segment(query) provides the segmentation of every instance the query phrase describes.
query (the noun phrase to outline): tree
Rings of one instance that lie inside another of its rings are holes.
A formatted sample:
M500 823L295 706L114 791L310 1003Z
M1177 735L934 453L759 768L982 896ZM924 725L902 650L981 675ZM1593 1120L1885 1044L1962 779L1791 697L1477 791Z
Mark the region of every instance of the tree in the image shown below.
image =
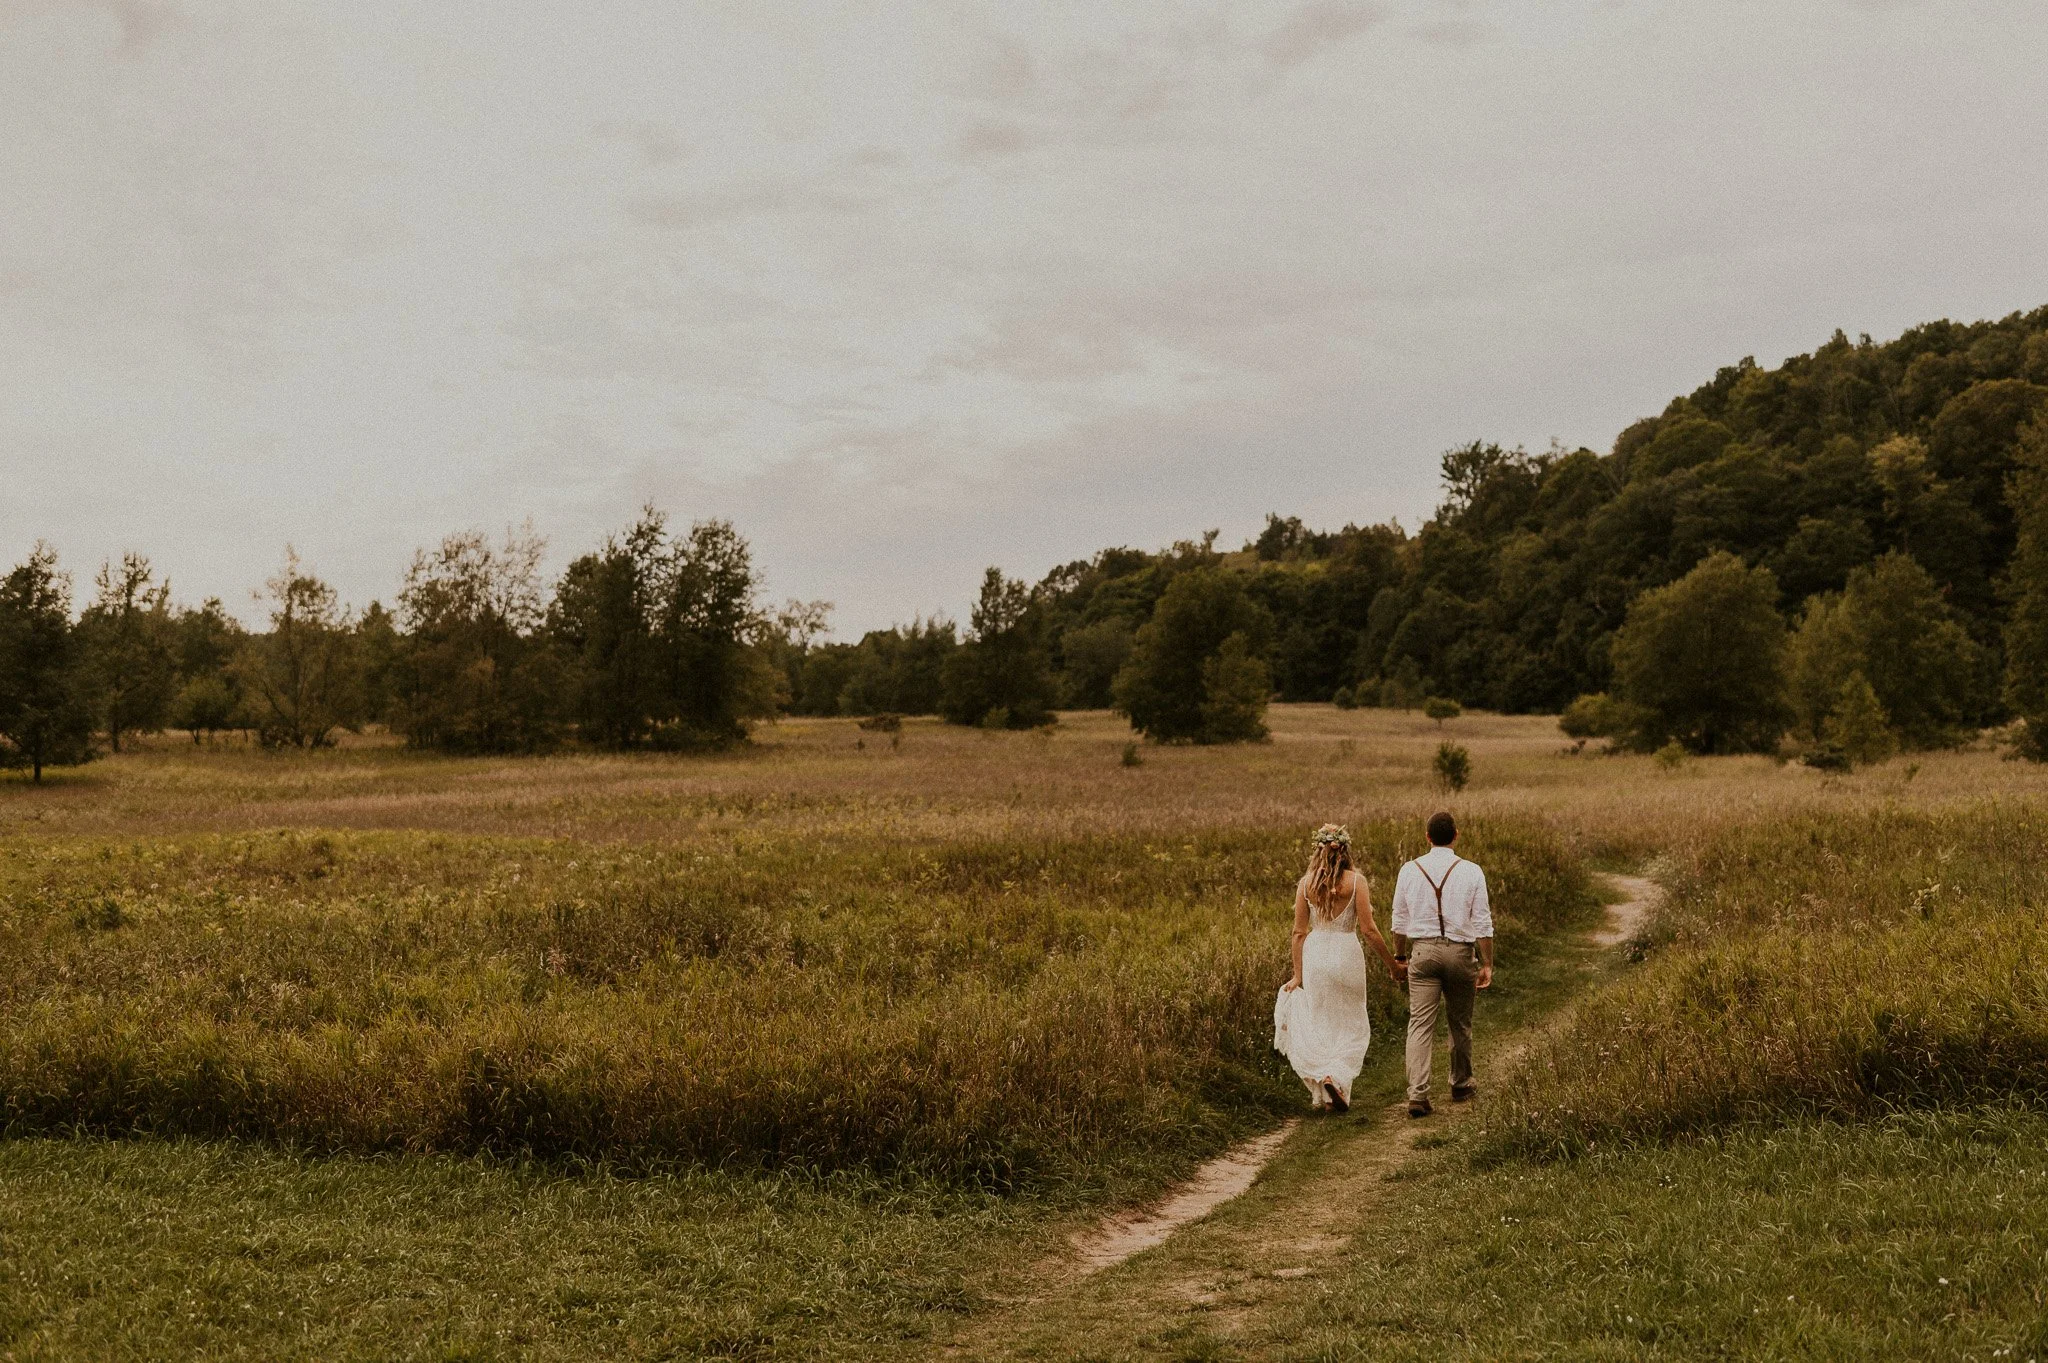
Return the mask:
M90 678L82 664L70 617L69 579L57 570L55 552L40 542L28 558L0 581L0 740L0 763L30 766L34 782L40 783L45 766L82 764L93 756L94 707Z
M1457 701L1443 697L1429 697L1424 700L1423 709L1425 716L1434 721L1440 729L1446 721L1461 716L1464 708Z
M1736 555L1724 552L1707 557L1676 583L1642 594L1632 603L1611 650L1620 698L1642 710L1636 742L1653 749L1674 738L1695 753L1768 750L1774 747L1787 719L1784 668L1786 626L1776 610L1777 584L1768 569L1748 569Z
M545 611L538 569L544 544L530 529L508 534L499 548L475 531L450 535L433 551L418 551L398 597L404 633L394 658L391 721L411 746L459 752L533 751L552 741L559 683L548 651L535 636Z
M2048 761L2048 415L2033 420L2022 433L2016 450L2015 470L2005 490L2017 533L2016 547L2001 589L2010 611L2004 637L2006 661L2002 688L2005 702L2024 722L2018 751L2036 761Z
M1130 657L1118 674L1113 689L1117 706L1140 732L1158 741L1231 741L1210 736L1204 708L1210 701L1209 683L1228 677L1237 687L1248 685L1249 675L1237 668L1205 674L1205 665L1234 637L1241 637L1246 654L1258 651L1271 635L1270 617L1247 594L1239 575L1219 567L1200 567L1178 574L1163 593L1149 622L1137 634ZM1263 696L1256 707L1262 721Z
M189 732L195 745L219 732L237 727L242 718L241 699L225 677L216 672L195 676L181 688L171 709L171 723Z
M1441 742L1432 762L1432 770L1441 788L1449 793L1461 792L1470 781L1471 768L1469 752L1462 745L1446 740Z
M147 557L127 552L118 565L107 561L95 577L96 597L78 621L77 631L86 665L91 669L110 746L118 754L124 731L150 732L163 728L176 695L178 681L175 626L169 608L169 583L157 583Z
M1906 554L1895 551L1852 573L1842 598L1843 629L1852 643L1855 670L1863 672L1905 744L1916 749L1952 743L1980 715L1985 702L1985 660L1926 569Z
M748 721L773 712L776 694L769 657L754 647L761 621L750 549L728 521L697 521L683 537L669 536L664 514L649 506L631 529L571 563L558 586L548 618L547 635L563 651L571 711L585 740L607 747L674 749L725 746L746 738Z
M354 727L359 721L361 701L360 667L354 638L334 590L304 568L294 548L287 546L284 564L256 599L269 602L269 632L249 638L231 669L248 700L259 738L266 746L317 747L330 745L336 729Z
M196 745L207 735L248 725L249 717L240 688L230 667L249 636L240 624L228 615L219 598L208 598L200 607L175 610L171 630L179 687L170 709L171 726L187 730Z
M969 638L944 662L939 712L952 724L984 725L996 712L1004 728L1031 728L1045 722L1051 715L1053 686L1048 655L1042 639L1042 617L1035 604L1029 583L1007 578L994 566L986 571L977 603L971 613Z
M1201 727L1196 739L1203 743L1259 742L1269 735L1263 718L1272 689L1271 673L1264 662L1253 652L1248 634L1241 631L1228 636L1216 653L1202 663L1203 698L1201 708Z
M1810 598L1801 614L1799 625L1790 638L1787 654L1788 698L1797 731L1809 741L1822 742L1825 722L1834 709L1850 676L1860 672L1863 657L1838 592Z
M1859 671L1845 681L1832 711L1823 725L1823 739L1828 746L1838 749L1854 764L1865 765L1881 762L1897 751L1898 738L1873 687Z

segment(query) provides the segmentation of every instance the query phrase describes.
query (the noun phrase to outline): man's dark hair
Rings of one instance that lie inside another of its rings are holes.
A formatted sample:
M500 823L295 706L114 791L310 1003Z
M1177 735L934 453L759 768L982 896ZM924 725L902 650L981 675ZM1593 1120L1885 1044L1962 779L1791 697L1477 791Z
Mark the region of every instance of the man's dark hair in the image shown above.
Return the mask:
M1428 839L1433 846L1448 846L1457 837L1457 827L1453 815L1446 811L1439 811L1429 818L1426 828Z

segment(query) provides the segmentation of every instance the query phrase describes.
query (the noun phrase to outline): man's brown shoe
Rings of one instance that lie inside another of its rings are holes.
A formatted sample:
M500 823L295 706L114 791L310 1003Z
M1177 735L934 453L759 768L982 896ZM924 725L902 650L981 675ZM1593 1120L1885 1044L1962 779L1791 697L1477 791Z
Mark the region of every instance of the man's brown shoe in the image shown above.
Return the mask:
M1433 1106L1426 1100L1412 1102L1408 1105L1407 1114L1412 1119L1429 1117L1433 1112Z
M1468 1101L1476 1096L1477 1088L1476 1084L1468 1084L1461 1087L1454 1087L1451 1091L1451 1098L1454 1103L1462 1103Z

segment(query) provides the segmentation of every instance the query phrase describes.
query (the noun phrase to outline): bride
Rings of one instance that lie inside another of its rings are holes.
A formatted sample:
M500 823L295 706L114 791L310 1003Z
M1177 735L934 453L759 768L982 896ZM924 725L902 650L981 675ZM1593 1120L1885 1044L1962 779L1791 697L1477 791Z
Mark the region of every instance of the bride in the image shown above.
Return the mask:
M1343 1113L1348 1110L1352 1084L1361 1069L1370 1040L1362 933L1386 963L1389 973L1398 980L1402 972L1373 919L1369 891L1352 862L1348 830L1328 823L1316 832L1309 866L1296 888L1292 949L1293 975L1282 987L1275 1006L1275 1049L1284 1054L1313 1096L1313 1107Z

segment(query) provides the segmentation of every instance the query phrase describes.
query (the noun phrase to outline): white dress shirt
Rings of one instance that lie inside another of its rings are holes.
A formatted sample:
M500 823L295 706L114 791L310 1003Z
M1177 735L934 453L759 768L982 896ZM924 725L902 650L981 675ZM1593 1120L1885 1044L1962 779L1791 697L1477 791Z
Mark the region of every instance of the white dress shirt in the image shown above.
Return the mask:
M1483 870L1475 863L1458 857L1449 847L1433 847L1429 852L1401 867L1393 899L1391 931L1410 938L1432 939L1440 935L1465 944L1494 935L1487 883ZM1430 880L1442 885L1440 921L1437 894L1431 889Z

